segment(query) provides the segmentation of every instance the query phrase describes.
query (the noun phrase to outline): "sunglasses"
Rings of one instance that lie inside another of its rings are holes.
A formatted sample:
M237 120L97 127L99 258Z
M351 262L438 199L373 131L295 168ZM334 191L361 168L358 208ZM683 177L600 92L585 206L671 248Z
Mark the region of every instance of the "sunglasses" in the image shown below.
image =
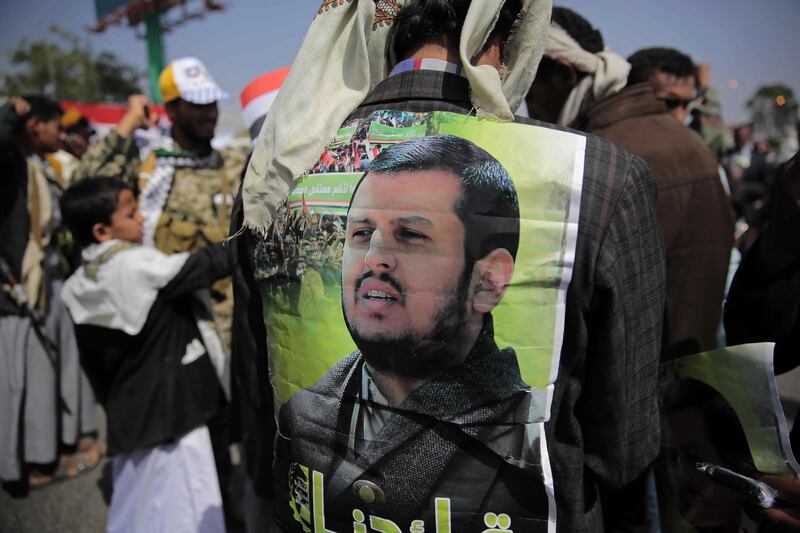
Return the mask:
M693 100L691 99L686 100L682 99L674 98L670 98L666 99L662 99L662 103L663 101L670 111L679 107L685 109L686 109Z

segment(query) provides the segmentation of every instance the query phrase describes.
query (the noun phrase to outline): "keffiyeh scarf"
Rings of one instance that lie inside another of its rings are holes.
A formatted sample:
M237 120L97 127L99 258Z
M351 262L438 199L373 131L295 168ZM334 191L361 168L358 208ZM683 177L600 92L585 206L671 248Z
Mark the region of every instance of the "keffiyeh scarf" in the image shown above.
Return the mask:
M217 151L212 151L208 156L198 157L177 149L174 142L171 138L165 138L161 145L152 150L150 157L155 157L155 165L152 173L142 175L146 181L139 198L139 208L144 220L144 233L143 244L153 247L155 232L171 190L176 170L183 168L195 169L212 168L222 167L222 159Z

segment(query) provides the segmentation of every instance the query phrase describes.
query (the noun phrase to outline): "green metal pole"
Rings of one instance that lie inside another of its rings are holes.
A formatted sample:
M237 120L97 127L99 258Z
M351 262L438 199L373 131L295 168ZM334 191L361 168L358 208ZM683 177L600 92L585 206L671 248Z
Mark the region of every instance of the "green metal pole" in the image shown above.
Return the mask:
M160 10L157 9L144 15L148 53L150 92L152 101L156 103L162 103L162 97L158 82L160 74L164 68L165 63L165 59L163 39L163 28L161 24L161 17Z

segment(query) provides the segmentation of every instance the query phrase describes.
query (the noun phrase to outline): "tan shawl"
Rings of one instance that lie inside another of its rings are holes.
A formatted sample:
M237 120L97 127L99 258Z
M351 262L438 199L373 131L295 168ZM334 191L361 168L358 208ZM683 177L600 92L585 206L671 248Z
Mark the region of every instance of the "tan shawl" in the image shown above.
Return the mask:
M44 273L43 263L45 255L45 249L49 242L53 210L52 199L45 170L40 162L36 161L32 158L28 158L28 210L30 217L30 234L23 257L21 268L21 279L26 289L29 306L42 308L45 304Z
M595 54L585 50L563 29L553 22L548 31L545 55L554 59L561 59L573 65L578 72L588 74L573 88L559 115L558 125L568 126L586 109L593 103L618 92L626 86L630 65L624 58L612 51L607 49Z
M295 180L310 168L341 125L396 62L391 53L392 21L405 0L325 0L310 27L291 70L266 119L255 145L243 186L245 225L263 234L267 231L277 207L290 191ZM506 46L507 64L501 73L490 66L471 66L470 59L483 48L496 22L505 0L474 0L468 12L459 45L459 52L471 89L471 97L477 115L497 120L513 120L512 109L517 109L530 88L544 48L544 35L550 18L551 0L524 0L522 13Z

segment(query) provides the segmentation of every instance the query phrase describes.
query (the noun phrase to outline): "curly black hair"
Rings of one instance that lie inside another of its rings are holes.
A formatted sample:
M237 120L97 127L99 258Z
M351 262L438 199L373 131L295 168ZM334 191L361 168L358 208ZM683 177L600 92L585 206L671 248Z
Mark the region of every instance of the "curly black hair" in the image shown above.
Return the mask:
M597 53L602 51L605 47L604 41L602 35L599 30L592 26L590 22L573 10L563 7L558 6L553 8L552 13L552 21L557 24L563 29L585 50L592 53Z
M627 60L631 65L628 81L628 86L649 81L650 76L653 70L657 69L679 77L696 76L696 66L689 56L675 49L663 47L654 47L640 50L631 55Z
M394 23L393 49L398 59L404 59L409 57L425 44L433 43L443 45L459 43L462 27L472 0L410 0L399 12ZM507 0L504 5L487 43L492 41L497 36L507 39L522 8L522 0Z

